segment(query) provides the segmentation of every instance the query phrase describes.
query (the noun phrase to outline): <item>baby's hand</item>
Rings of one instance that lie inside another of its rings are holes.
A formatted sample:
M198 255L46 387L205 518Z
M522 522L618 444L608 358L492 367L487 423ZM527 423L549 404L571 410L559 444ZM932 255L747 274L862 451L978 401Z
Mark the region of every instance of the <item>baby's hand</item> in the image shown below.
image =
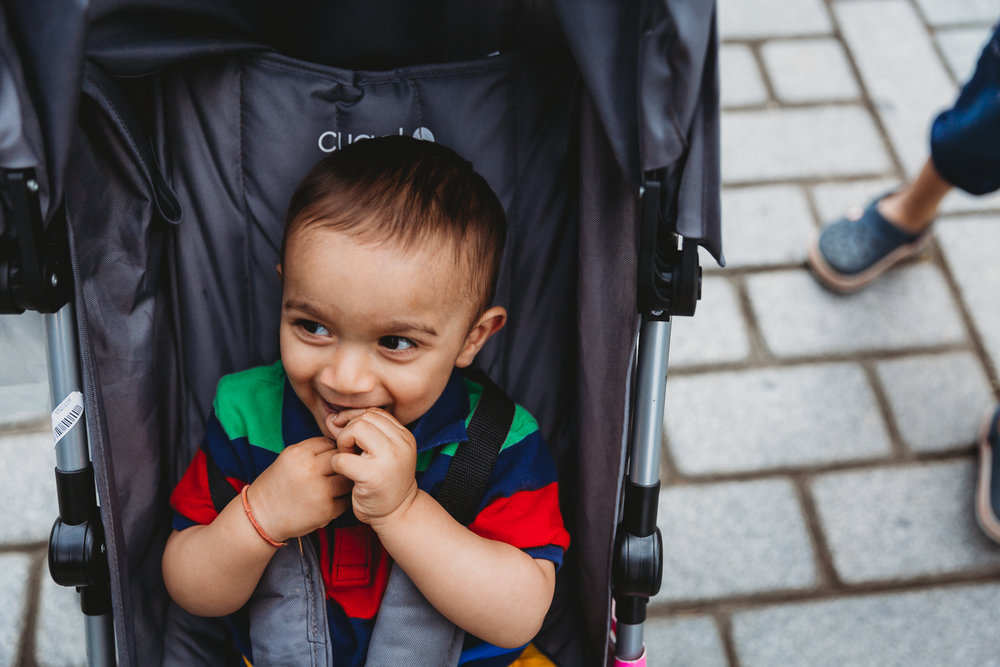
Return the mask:
M354 513L360 521L374 525L402 507L408 506L418 494L415 477L416 457L416 444L412 433L387 412L376 407L363 410L345 410L326 421L331 434L337 439L338 449L330 462L333 471L353 480L354 484L352 495Z
M248 499L256 519L267 534L279 542L307 534L326 525L347 509L352 482L344 476L335 474L330 468L328 455L337 448L328 438L316 437L285 448L278 457L253 483L248 493Z

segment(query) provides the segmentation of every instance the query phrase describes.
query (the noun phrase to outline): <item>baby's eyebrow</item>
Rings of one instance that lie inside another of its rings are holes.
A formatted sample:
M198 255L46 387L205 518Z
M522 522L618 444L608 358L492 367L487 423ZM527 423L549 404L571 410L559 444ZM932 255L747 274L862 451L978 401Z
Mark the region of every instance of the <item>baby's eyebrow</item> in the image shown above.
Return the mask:
M321 309L311 302L293 298L291 298L284 301L282 306L284 310L293 310L300 311L306 314L313 315L321 315Z
M438 336L437 330L429 324L420 321L400 320L393 320L382 323L377 327L381 330L388 331L395 334L410 333L422 333L431 336Z

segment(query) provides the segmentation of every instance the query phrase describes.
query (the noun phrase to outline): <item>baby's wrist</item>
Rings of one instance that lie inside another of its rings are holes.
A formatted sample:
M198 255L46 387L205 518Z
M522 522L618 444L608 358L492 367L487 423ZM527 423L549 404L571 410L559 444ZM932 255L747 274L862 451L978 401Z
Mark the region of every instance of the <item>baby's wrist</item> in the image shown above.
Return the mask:
M395 526L405 523L408 515L418 503L418 499L421 493L414 480L414 483L410 490L404 497L397 507L387 514L372 518L368 523L378 535L393 530Z
M250 493L251 485L245 485L241 491L241 498L244 511L247 519L261 538L273 547L285 546L287 537L275 530L268 519L267 504L262 497L264 495L255 492L251 504Z

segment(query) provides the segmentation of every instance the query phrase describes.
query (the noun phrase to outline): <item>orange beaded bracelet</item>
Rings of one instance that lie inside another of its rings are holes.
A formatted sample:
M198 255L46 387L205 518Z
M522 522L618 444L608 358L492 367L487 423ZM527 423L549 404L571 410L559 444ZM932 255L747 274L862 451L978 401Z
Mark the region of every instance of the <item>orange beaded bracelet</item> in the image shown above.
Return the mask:
M288 542L279 542L270 537L259 524L253 514L248 499L248 493L249 485L245 485L242 489L240 494L246 515L253 526L261 537L272 546L277 547L285 546Z

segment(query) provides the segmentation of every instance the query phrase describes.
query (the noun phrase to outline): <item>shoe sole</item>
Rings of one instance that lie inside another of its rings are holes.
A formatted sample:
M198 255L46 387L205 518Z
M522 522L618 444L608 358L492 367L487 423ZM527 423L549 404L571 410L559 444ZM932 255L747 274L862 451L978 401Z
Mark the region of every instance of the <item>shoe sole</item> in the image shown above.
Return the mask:
M819 237L822 230L816 230L812 235L808 245L807 262L818 279L828 288L839 293L851 293L857 291L871 283L893 266L922 252L929 245L932 235L929 231L913 242L898 247L863 272L851 275L842 274L828 264L819 249Z
M979 472L977 478L975 505L975 513L977 522L983 532L994 541L1000 543L1000 521L993 511L990 499L990 495L993 449L988 440L989 433L997 413L995 406L989 409L982 422L978 444L979 454Z

